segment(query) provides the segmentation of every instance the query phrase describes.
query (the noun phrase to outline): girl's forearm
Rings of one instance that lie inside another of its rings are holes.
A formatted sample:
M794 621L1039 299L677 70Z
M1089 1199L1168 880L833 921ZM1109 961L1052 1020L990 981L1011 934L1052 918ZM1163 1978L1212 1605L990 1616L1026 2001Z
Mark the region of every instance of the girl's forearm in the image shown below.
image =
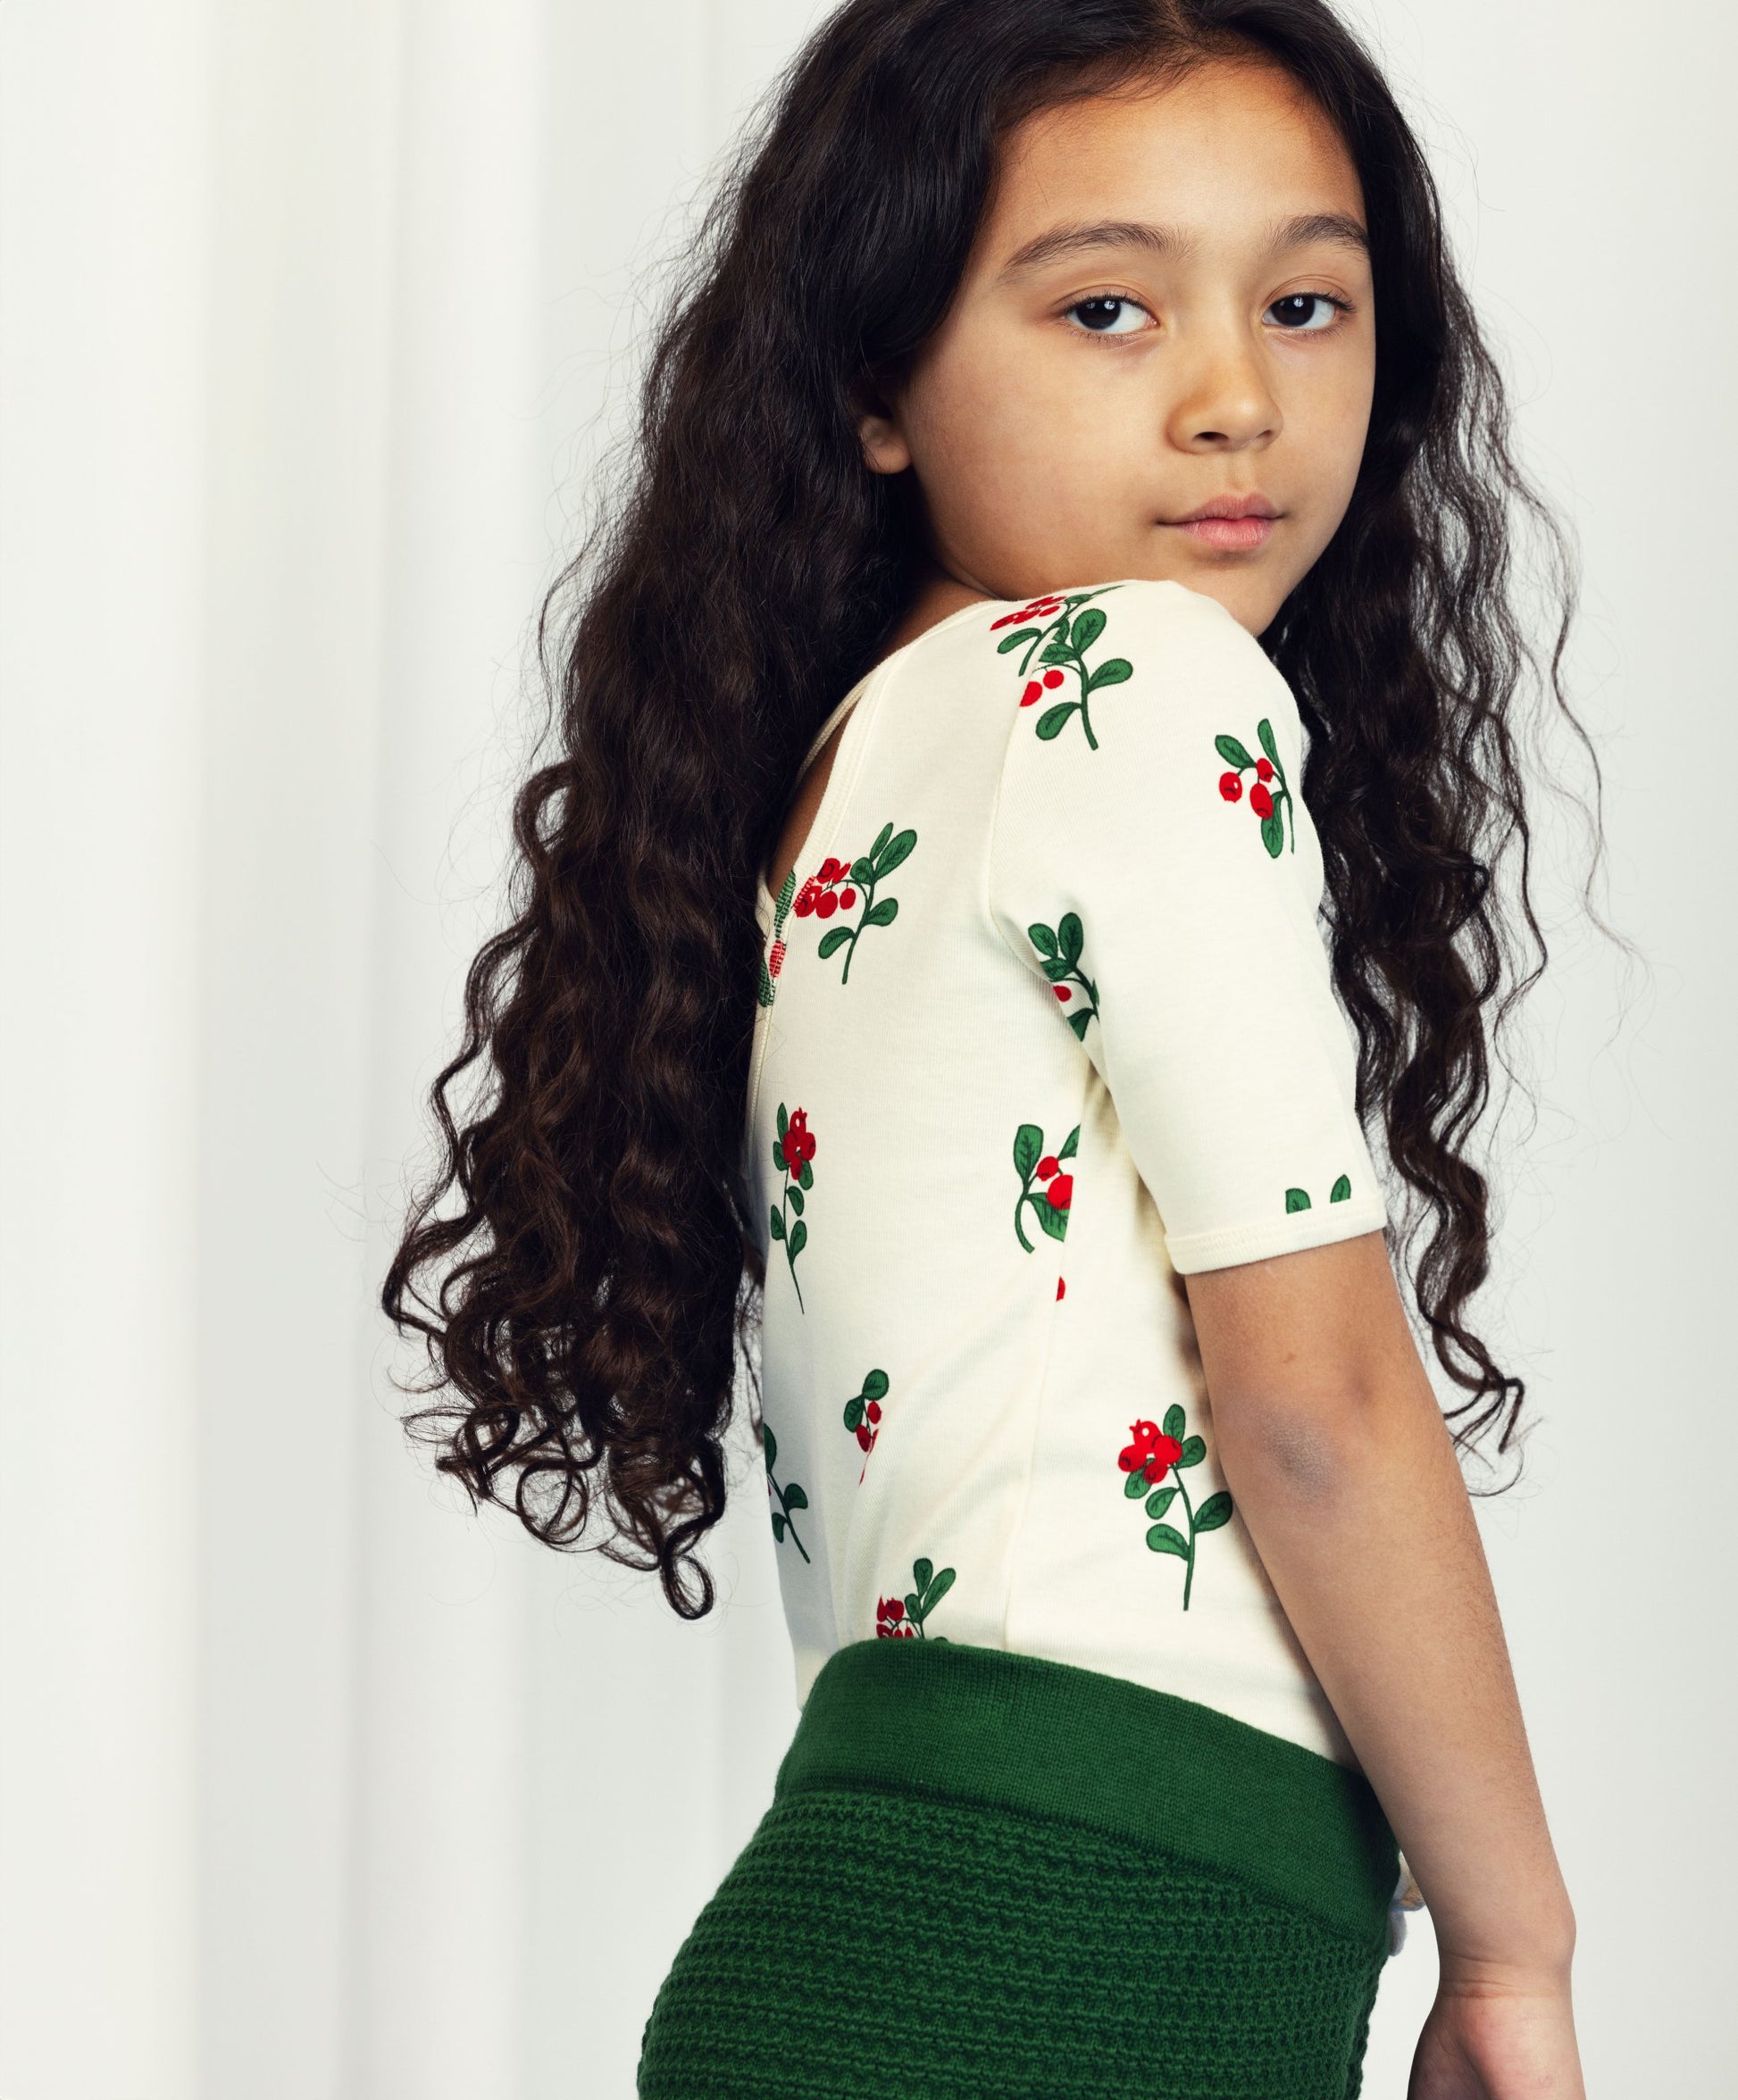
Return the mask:
M1252 1382L1234 1345L1242 1320L1205 1323L1202 1340L1224 1473L1283 1606L1383 1807L1430 1910L1443 1958L1474 1971L1567 1969L1574 1944L1574 1915L1548 1830L1487 1562L1448 1429L1397 1305L1334 1301L1330 1290L1322 1324L1294 1321L1295 1346ZM1361 1259L1332 1248L1290 1259L1334 1271Z

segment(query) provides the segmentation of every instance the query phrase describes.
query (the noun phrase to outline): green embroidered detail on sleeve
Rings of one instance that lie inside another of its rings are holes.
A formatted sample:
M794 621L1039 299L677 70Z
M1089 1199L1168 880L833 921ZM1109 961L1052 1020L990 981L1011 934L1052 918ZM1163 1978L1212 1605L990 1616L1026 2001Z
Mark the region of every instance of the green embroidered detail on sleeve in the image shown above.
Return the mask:
M1085 654L1101 638L1108 620L1105 610L1086 602L1122 587L1114 583L1087 592L1051 594L1032 600L1026 605L991 622L991 630L1010 624L1015 629L998 644L999 654L1027 645L1018 669L1026 681L1019 704L1030 707L1063 687L1071 672L1079 683L1079 697L1057 701L1037 718L1036 733L1040 741L1055 739L1077 711L1090 749L1099 749L1089 714L1088 701L1093 691L1129 680L1134 668L1125 658L1115 657L1089 667ZM1036 676L1030 676L1034 651L1040 667Z
M1014 1165L1023 1185L1015 1206L1014 1223L1020 1244L1029 1254L1036 1250L1023 1229L1023 1212L1029 1203L1035 1211L1043 1231L1058 1242L1065 1238L1074 1177L1061 1171L1062 1162L1076 1155L1081 1129L1077 1124L1056 1154L1045 1154L1042 1127L1033 1124L1019 1125L1013 1145ZM1038 1193L1032 1188L1034 1179L1045 1185Z
M1132 1443L1119 1454L1118 1465L1124 1477L1124 1496L1131 1501L1144 1499L1144 1512L1149 1519L1160 1520L1180 1495L1188 1523L1187 1536L1170 1523L1153 1521L1145 1538L1149 1551L1182 1558L1187 1562L1182 1608L1189 1609L1199 1535L1224 1526L1233 1512L1232 1498L1227 1491L1217 1491L1194 1508L1182 1473L1204 1461L1207 1446L1200 1435L1186 1435L1186 1414L1182 1404L1174 1404L1166 1412L1162 1427L1146 1420L1131 1424ZM1161 1485L1168 1471L1174 1475L1172 1486Z
M1280 761L1270 720L1262 717L1256 728L1263 755L1254 758L1235 737L1222 734L1215 738L1216 752L1232 769L1219 776L1219 790L1225 802L1236 803L1244 797L1243 772L1252 771L1257 776L1249 791L1249 807L1259 819L1262 842L1270 856L1277 858L1285 846L1289 818L1291 850L1295 851L1295 816L1291 810L1291 797Z
M1286 1189L1284 1197L1285 1210L1288 1214L1308 1210L1312 1207L1312 1200L1308 1191L1300 1188L1293 1187ZM1333 1182L1328 1200L1331 1204L1349 1201L1351 1196L1351 1182L1349 1175L1342 1174Z
M1040 921L1028 926L1028 938L1040 956L1045 976L1054 988L1058 1004L1066 1005L1074 997L1066 980L1072 979L1083 987L1090 1003L1064 1016L1078 1039L1083 1041L1088 1025L1099 1013L1097 988L1079 967L1083 946L1083 930L1079 914L1071 912L1063 915L1055 929Z
M773 1004L776 994L774 980L780 973L786 953L786 945L782 938L782 928L795 890L796 872L794 867L786 876L775 902L774 927L769 952L761 958L758 1003L764 1006Z

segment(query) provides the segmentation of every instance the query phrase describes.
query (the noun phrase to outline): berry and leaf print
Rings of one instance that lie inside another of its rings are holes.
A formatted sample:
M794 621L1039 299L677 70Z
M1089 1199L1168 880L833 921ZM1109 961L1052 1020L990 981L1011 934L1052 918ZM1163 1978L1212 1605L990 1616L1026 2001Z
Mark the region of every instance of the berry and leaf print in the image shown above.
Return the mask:
M1124 1494L1131 1502L1144 1497L1145 1515L1153 1520L1145 1538L1149 1550L1182 1558L1186 1564L1182 1607L1189 1609L1198 1536L1227 1524L1233 1512L1232 1497L1223 1490L1211 1495L1196 1508L1191 1504L1182 1473L1200 1462L1206 1455L1205 1440L1198 1435L1186 1435L1186 1412L1179 1403L1167 1409L1162 1428L1147 1420L1131 1424L1132 1443L1120 1453L1117 1465L1125 1477ZM1161 1520L1180 1496L1188 1527L1186 1534ZM1173 1477L1173 1485L1162 1486L1167 1471Z
M1108 620L1105 610L1086 602L1120 586L1108 585L1088 592L1048 594L991 622L991 629L1011 625L1015 629L997 645L1000 654L1027 645L1019 669L1027 680L1019 704L1024 709L1064 688L1071 673L1078 683L1078 697L1057 700L1036 720L1036 735L1044 741L1057 738L1077 711L1090 749L1098 749L1087 704L1093 691L1128 680L1133 666L1124 658L1113 657L1090 667L1085 653L1100 640ZM1034 654L1040 669L1031 676Z
M777 1457L777 1443L771 1426L762 1422L762 1437L769 1493L779 1505L772 1513L772 1524L775 1542L781 1544L788 1534L806 1563L811 1560L796 1532L791 1512L809 1506L804 1488L793 1482L781 1488L773 1474Z
M1058 1004L1066 1006L1074 997L1066 980L1073 979L1085 990L1088 1003L1065 1017L1078 1039L1083 1041L1088 1025L1099 1014L1097 986L1079 969L1083 945L1082 925L1078 913L1065 912L1055 929L1038 921L1028 927L1028 938L1040 956L1044 972L1053 988Z
M1285 1190L1285 1211L1289 1214L1308 1210L1312 1207L1312 1200L1308 1191L1299 1187L1291 1187ZM1349 1176L1342 1174L1333 1183L1329 1197L1330 1204L1349 1200L1351 1194L1351 1183Z
M1076 1155L1081 1129L1077 1124L1056 1154L1045 1153L1042 1127L1023 1123L1017 1129L1013 1146L1014 1166L1022 1181L1021 1192L1015 1203L1014 1220L1019 1244L1029 1253L1036 1251L1024 1230L1023 1212L1029 1203L1037 1212L1040 1226L1049 1236L1060 1242L1065 1236L1072 1200L1073 1176L1061 1171L1062 1162ZM1043 1186L1034 1192L1034 1179Z
M1232 770L1220 775L1220 794L1228 804L1241 800L1244 793L1243 772L1253 771L1256 777L1249 790L1249 806L1259 820L1262 842L1270 856L1278 858L1286 844L1289 820L1291 849L1295 852L1295 817L1291 809L1291 797L1279 758L1270 720L1262 718L1256 728L1263 755L1254 758L1236 738L1223 734L1215 738L1216 750Z
M868 1373L859 1392L844 1405L843 1426L853 1434L865 1456L859 1477L860 1485L866 1471L866 1459L878 1438L882 1411L881 1404L889 1391L890 1383L886 1371L877 1369Z
M945 1639L944 1636L927 1637L924 1624L932 1611L954 1583L957 1571L950 1567L937 1571L928 1558L919 1558L913 1564L915 1588L903 1596L882 1596L878 1601L876 1631L877 1638L911 1638Z
M915 830L908 828L895 834L890 821L882 827L868 853L847 862L830 855L797 896L794 909L798 918L813 915L823 921L858 905L861 888L861 915L855 924L834 927L823 937L816 953L824 961L843 948L847 955L840 983L847 982L856 943L864 929L891 925L898 912L898 898L890 896L874 901L875 887L909 857L918 840Z
M768 954L762 958L758 996L761 1006L773 1004L776 988L773 981L780 973L786 953L786 945L782 938L783 924L790 906L795 886L796 871L794 867L787 875L774 901L775 913L773 937Z
M771 1210L770 1238L783 1244L800 1309L806 1311L794 1264L806 1243L807 1227L803 1216L806 1194L812 1188L814 1178L812 1163L817 1141L808 1129L806 1111L799 1107L788 1114L784 1102L778 1108L778 1136L773 1144L773 1166L785 1175L781 1203Z

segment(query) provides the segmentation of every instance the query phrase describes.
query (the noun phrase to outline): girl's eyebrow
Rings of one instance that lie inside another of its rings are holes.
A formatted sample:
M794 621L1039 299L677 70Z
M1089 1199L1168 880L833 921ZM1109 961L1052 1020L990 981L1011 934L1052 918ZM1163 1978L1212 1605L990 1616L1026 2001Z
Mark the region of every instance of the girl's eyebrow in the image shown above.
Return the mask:
M1138 246L1155 254L1186 254L1195 244L1195 238L1174 227L1141 221L1109 221L1082 226L1057 226L1026 242L1012 254L998 274L998 282L1077 251L1105 246ZM1365 228L1350 215L1332 212L1298 216L1276 225L1269 239L1270 252L1320 242L1338 243L1368 254L1368 239Z

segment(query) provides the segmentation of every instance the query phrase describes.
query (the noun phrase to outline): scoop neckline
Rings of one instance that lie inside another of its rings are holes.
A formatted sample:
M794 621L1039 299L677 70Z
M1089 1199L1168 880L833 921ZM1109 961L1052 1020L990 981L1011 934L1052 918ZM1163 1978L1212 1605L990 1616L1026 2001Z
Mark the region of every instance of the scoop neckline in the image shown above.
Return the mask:
M795 857L794 866L798 869L809 855L811 846L824 835L823 825L831 818L845 774L846 750L869 685L914 649L971 615L981 613L996 606L1021 602L984 598L962 606L884 656L848 689L826 717L804 756L798 775L799 781L843 717L847 727L815 812ZM756 894L776 912L776 896L766 885L764 866L756 872Z

